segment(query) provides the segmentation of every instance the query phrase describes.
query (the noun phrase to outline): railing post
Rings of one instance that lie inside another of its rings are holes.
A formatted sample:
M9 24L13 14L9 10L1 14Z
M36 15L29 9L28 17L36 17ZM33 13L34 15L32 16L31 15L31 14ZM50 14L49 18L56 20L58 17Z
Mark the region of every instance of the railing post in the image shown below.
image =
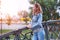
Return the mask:
M44 24L45 28L46 40L49 40L48 33L47 23Z
M15 40L20 40L20 34L18 33L16 33L14 39Z
M5 37L5 40L10 40L10 39L9 35L8 37Z
M60 39L60 31L59 34L58 39Z
M0 40L3 40L1 37Z
M20 40L20 35L18 34L16 34L14 40Z

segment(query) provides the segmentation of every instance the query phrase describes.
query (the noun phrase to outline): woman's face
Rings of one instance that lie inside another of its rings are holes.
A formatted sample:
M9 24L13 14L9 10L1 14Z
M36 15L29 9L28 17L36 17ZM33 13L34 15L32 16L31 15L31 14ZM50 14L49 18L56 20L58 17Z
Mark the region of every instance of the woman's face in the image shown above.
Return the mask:
M33 9L33 13L36 14L38 14L40 11L40 7L37 5L38 6L34 5Z
M33 13L36 13L36 7L34 5L33 9Z

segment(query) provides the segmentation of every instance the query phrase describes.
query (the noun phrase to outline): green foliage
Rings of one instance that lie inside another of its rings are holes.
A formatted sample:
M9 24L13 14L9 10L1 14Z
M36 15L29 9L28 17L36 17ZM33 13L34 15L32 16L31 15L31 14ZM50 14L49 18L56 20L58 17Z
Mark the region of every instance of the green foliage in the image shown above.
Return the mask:
M51 19L58 19L59 18L59 15L55 11L57 10L54 8L56 5L57 0L34 0L34 3L35 1L38 2L42 6L42 9L43 9L43 20L46 21ZM51 13L52 13L52 16L51 16ZM52 17L53 16L53 17Z
M10 30L5 30L0 30L0 35L1 33L1 31L2 31L2 34L12 31Z

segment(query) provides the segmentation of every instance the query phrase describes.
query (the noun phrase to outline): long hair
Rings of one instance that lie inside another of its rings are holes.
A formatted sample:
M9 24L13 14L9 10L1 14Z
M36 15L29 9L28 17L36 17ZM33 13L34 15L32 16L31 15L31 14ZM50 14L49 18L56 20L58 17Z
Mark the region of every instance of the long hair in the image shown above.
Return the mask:
M43 13L41 6L39 3L35 3L33 9L33 11L31 12L36 13Z

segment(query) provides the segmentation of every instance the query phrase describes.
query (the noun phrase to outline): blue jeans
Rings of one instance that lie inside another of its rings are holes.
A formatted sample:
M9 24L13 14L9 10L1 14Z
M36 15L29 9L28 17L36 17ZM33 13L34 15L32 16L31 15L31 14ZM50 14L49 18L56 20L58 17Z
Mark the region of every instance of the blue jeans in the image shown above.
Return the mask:
M35 32L33 32L33 35L32 40L44 40L45 33L44 29L40 29L39 31Z

